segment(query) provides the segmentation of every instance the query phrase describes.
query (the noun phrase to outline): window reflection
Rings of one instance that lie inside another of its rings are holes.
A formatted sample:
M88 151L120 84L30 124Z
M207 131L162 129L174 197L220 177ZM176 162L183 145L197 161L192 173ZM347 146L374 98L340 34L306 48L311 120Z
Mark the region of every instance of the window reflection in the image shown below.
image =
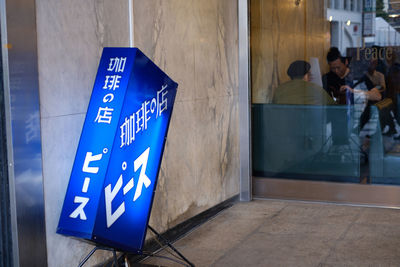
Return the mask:
M384 7L377 16L377 1L366 1L362 10L363 0L337 0L325 1L326 5L317 0L302 1L301 5L290 5L277 0L250 0L251 56L253 160L253 175L258 176L342 182L400 184L400 169L396 169L396 164L400 164L400 132L398 107L400 103L400 36L393 20L380 15L384 12L390 12L390 7Z

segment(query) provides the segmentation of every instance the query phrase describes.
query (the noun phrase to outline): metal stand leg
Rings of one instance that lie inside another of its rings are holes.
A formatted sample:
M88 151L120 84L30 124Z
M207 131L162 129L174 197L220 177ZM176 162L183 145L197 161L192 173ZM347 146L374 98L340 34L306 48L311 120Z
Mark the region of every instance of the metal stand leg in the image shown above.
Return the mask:
M117 250L113 249L113 254L115 267L118 267L118 261L116 251Z
M156 235L158 239L164 241L167 246L169 247L176 253L185 261L191 266L194 267L196 266L192 263L177 250L168 240L161 235L149 225L148 224L148 228Z
M114 248L110 248L106 247L96 246L96 247L92 249L89 253L84 259L83 261L79 263L78 267L82 267L96 251L97 250L104 250L111 251L113 252L113 256L114 262L115 267L118 267L118 261L116 251Z
M78 267L82 267L89 259L94 253L97 249L98 249L100 248L96 246L95 248L90 251L90 252L78 266Z

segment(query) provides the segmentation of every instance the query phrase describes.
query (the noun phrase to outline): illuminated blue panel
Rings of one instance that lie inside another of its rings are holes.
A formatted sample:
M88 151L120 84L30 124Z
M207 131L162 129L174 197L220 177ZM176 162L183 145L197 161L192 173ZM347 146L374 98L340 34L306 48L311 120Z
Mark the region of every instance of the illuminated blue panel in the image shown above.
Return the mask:
M80 141L61 215L57 232L62 234L71 235L87 239L122 250L140 253L144 242L165 141L176 92L177 85L139 50L135 48L104 48Z

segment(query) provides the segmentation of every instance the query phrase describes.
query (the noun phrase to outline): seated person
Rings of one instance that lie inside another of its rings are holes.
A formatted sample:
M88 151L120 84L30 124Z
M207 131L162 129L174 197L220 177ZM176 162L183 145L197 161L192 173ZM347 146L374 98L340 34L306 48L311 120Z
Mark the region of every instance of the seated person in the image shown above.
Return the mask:
M309 81L310 79L310 73L311 65L305 61L297 60L290 64L287 73L291 80L280 85L278 87L275 92L272 103L277 104L287 104L310 105L331 105L335 104L334 99L321 87ZM369 100L380 100L381 96L377 88L367 92L352 89L352 88L344 85L339 88L339 93L347 91L351 93L356 93L357 97Z
M381 94L386 90L385 76L380 72L376 70L376 69L378 65L378 61L377 59L373 59L370 63L367 71L361 79L361 80L356 83L358 84L364 82L367 87L368 90L371 90L373 88L378 88Z
M291 63L287 71L287 73L291 80L280 85L278 87L275 92L273 99L273 104L288 104L311 105L331 105L335 103L331 97L321 87L316 84L310 82L310 72L311 66L308 62L299 60Z
M336 100L338 104L346 104L347 102L354 103L353 95L348 93L350 92L342 89L345 86L349 86L350 88L354 88L353 83L353 75L349 66L350 58L342 57L340 51L335 47L331 47L327 55L327 60L330 70L329 72L322 76L323 86L327 93L331 96ZM346 95L347 92L348 98Z
M375 88L382 94L386 91L386 86L385 79L384 75L380 72L376 70L378 63L378 59L373 59L370 63L367 71L364 75L355 85L355 86L363 82L366 86L369 91ZM390 113L390 108L385 111L384 117L387 118L383 121L381 117L381 124L383 128L387 124L389 127L388 134L392 134L396 133L394 121ZM376 104L378 101L368 101L368 104L361 116L360 121L360 131L370 119L370 106Z
M338 104L356 104L355 107L356 117L360 117L366 106L368 101L381 101L382 96L377 88L372 88L370 91L354 90L353 77L350 67L350 58L343 57L337 47L331 47L327 55L327 61L330 69L331 70L322 77L324 88L329 95L333 97Z

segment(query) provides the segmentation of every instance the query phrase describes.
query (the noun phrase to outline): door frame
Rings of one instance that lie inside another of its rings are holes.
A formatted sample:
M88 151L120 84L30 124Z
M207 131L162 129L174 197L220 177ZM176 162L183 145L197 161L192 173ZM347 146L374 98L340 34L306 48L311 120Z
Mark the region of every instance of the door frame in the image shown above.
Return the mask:
M250 4L250 0L238 0L238 52L239 58L238 62L239 92L239 125L240 167L240 201L249 201L253 198L262 198L285 199L340 203L344 204L380 207L400 208L400 186L384 185L339 183L312 181L302 181L296 180L254 177L252 175L251 142L251 78L250 57L251 53L250 48L250 15L249 11Z

